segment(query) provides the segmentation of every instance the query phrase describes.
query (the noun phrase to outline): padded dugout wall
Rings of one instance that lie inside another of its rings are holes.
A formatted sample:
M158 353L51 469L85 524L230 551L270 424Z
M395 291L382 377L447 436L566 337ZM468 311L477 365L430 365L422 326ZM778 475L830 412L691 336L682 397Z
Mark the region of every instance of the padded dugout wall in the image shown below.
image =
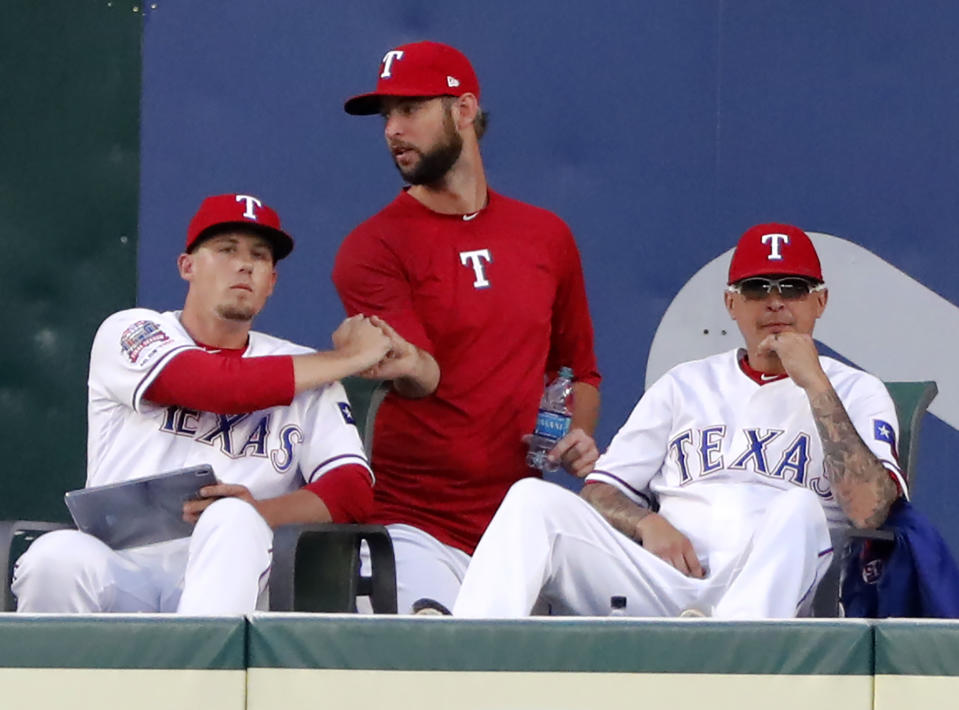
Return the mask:
M601 708L631 710L643 705L700 710L705 702L715 708L806 710L811 707L841 707L848 710L873 708L873 632L867 622L813 622L730 623L705 620L662 621L587 619L536 619L517 621L472 621L444 618L324 617L295 615L255 615L251 620L249 639L248 709L268 710L281 695L287 710L314 708L321 697L328 707L373 710L387 705L398 710L564 710Z
M875 626L875 710L892 710L954 707L959 697L959 622L901 620L881 622Z
M28 617L0 613L0 707L45 710L200 708L207 710L339 709L360 710L388 707L398 710L630 710L647 705L683 709L721 708L885 710L953 707L959 685L959 622L816 620L769 622L723 622L711 620L535 619L511 621L307 614L260 614L245 618L210 619L152 615Z
M63 501L64 491L84 484L86 467L86 389L89 349L95 329L108 313L135 303L142 16L134 2L115 0L4 0L0 20L0 242L4 251L0 271L3 308L0 322L0 438L4 452L0 478L0 518L69 519Z
M0 705L4 708L28 708L32 710L128 710L167 710L172 709L243 710L246 702L246 621L243 617L216 619L142 615L77 616L72 618L48 616L35 617L0 614Z

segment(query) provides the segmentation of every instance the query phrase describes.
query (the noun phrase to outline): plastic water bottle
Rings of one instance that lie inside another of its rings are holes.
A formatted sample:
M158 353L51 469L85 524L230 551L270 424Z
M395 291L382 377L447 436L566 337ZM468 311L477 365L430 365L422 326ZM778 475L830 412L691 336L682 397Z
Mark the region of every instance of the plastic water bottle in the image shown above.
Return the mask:
M558 441L564 437L569 430L572 413L570 408L573 382L573 370L568 367L561 367L557 378L546 387L540 405L534 432L530 440L526 461L528 466L544 472L553 472L559 468L559 464L550 462L547 458L548 453Z
M624 596L615 595L617 596L611 596L610 601L610 609L609 616L614 617L625 617L628 615L627 610L627 598Z

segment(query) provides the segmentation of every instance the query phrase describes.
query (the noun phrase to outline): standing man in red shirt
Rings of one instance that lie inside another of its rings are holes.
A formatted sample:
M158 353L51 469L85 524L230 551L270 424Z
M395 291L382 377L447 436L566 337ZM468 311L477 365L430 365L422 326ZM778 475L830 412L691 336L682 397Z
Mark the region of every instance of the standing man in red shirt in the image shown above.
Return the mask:
M495 193L487 185L478 143L488 122L479 104L480 86L468 58L451 46L425 41L396 47L382 57L375 91L348 99L344 109L352 115L383 115L387 145L407 186L388 206L356 228L342 243L332 278L349 314L365 313L393 339L391 356L365 373L368 377L392 380L392 388L377 415L372 462L377 478L372 522L389 525L397 560L398 608L401 613L422 608L422 597L451 608L473 549L512 482L539 473L526 466L524 436L533 430L546 376L552 378L561 366L570 366L575 373L572 427L549 455L574 475L585 476L599 455L591 437L599 412L599 381L579 253L569 228L554 214Z

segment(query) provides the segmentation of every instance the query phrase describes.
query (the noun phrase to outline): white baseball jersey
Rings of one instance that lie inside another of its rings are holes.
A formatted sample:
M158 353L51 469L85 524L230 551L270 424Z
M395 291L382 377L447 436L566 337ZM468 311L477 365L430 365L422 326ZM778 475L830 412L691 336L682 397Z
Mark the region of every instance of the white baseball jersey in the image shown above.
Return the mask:
M788 377L760 385L743 372L739 363L740 349L675 366L648 389L586 480L609 483L639 504L641 491L651 491L659 498L660 512L671 524L687 536L701 557L740 549L755 523L777 492L795 487L806 488L817 495L830 524L848 524L848 520L833 496L824 467L822 445L806 394ZM819 360L863 441L906 490L897 462L896 446L898 423L893 402L880 379L825 356Z
M296 395L291 404L243 414L222 415L179 407L156 405L142 398L147 389L172 358L185 350L199 348L179 321L179 312L159 312L138 308L113 313L99 328L92 347L89 377L87 486L116 482L201 463L209 463L221 482L245 485L257 499L286 494L344 464L359 464L369 468L342 384L335 383ZM251 330L245 357L306 354L311 349Z

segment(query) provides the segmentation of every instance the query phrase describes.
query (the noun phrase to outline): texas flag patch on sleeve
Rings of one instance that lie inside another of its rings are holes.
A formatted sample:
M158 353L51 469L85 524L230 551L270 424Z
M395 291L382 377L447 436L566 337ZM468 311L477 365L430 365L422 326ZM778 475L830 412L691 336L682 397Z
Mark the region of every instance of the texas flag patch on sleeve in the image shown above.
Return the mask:
M895 432L892 426L887 422L877 419L873 419L874 429L874 438L878 441L882 441L889 444L893 452L896 452Z
M355 425L355 420L352 413L350 406L347 402L336 402L341 411L344 421L348 424Z

